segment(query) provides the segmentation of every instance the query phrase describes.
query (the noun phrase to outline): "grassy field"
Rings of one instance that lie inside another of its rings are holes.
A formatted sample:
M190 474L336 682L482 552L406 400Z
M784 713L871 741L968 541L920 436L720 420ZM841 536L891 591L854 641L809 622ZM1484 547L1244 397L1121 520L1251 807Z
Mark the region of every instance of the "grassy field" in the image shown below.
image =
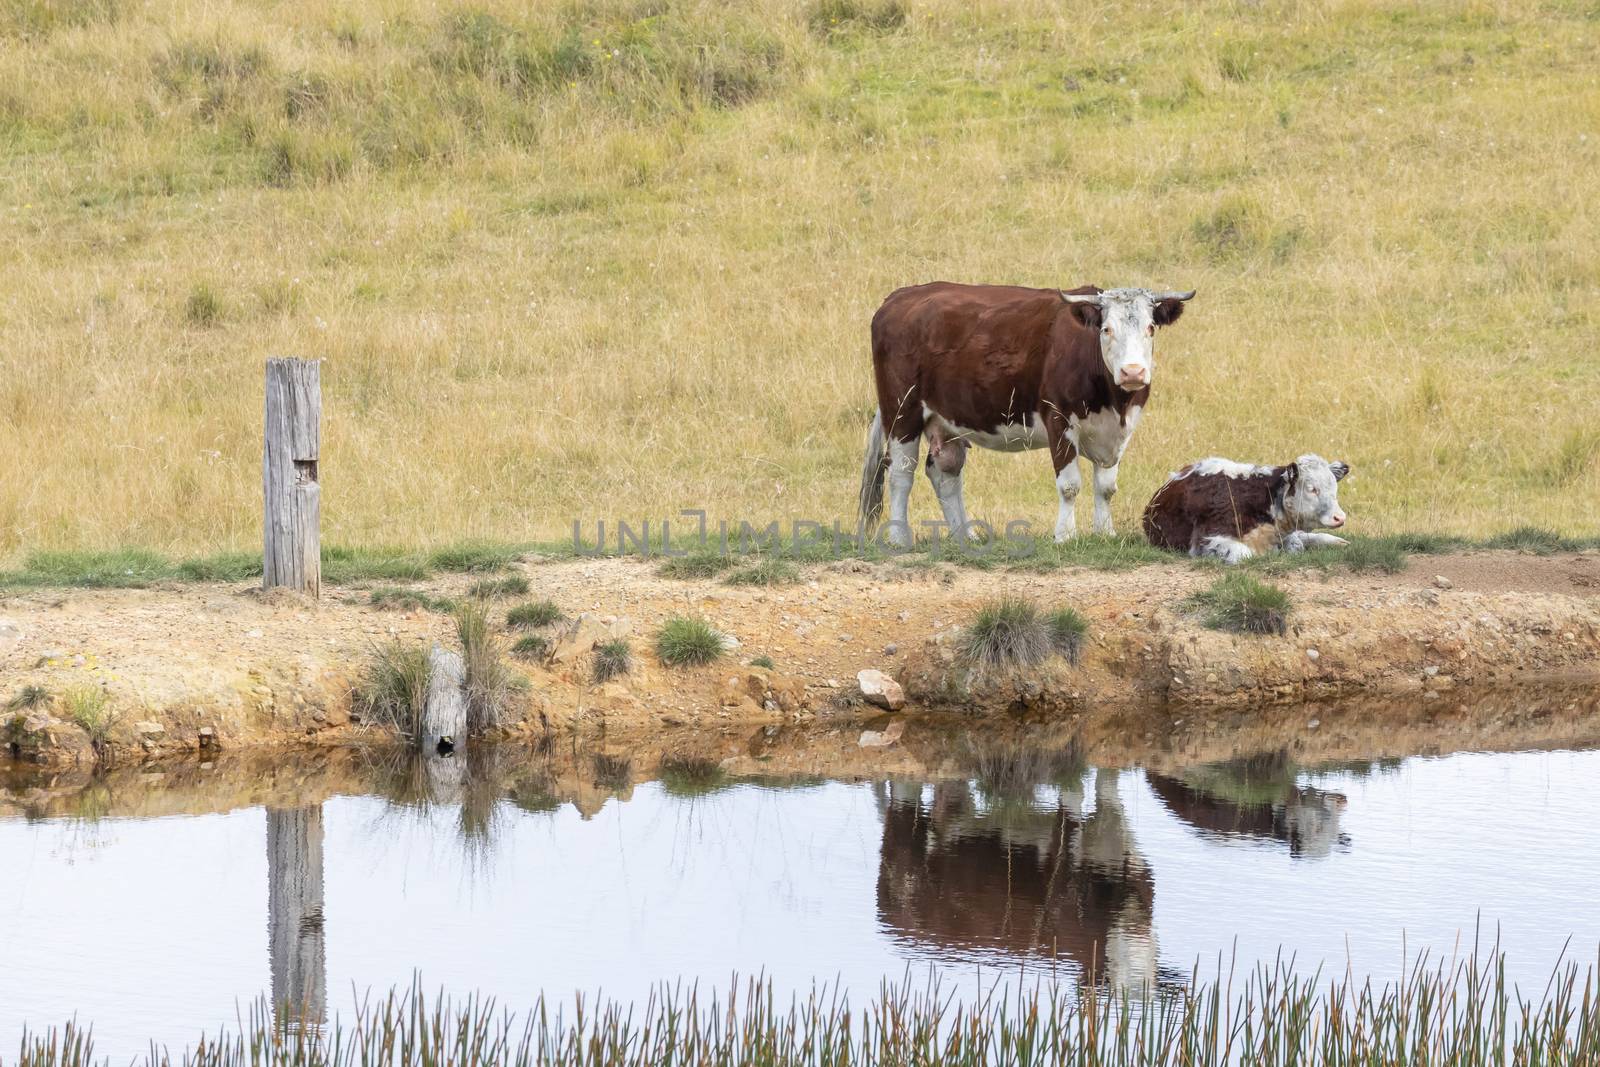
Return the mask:
M1335 2L1061 4L954 0L599 0L582 4L129 0L0 1L0 208L7 264L0 286L0 560L42 550L135 547L188 555L258 547L262 360L272 353L325 357L324 531L332 543L418 545L561 538L575 518L656 518L703 506L714 518L850 520L871 393L866 323L889 289L935 278L1055 285L1135 283L1200 290L1183 321L1162 336L1155 400L1126 460L1116 517L1125 531L1165 472L1204 454L1279 461L1311 449L1354 464L1341 496L1357 533L1422 530L1482 536L1527 523L1592 534L1600 484L1600 13L1594 0L1547 4ZM1046 456L978 453L967 470L973 512L1050 526L1055 505ZM918 484L912 519L936 515L931 491Z

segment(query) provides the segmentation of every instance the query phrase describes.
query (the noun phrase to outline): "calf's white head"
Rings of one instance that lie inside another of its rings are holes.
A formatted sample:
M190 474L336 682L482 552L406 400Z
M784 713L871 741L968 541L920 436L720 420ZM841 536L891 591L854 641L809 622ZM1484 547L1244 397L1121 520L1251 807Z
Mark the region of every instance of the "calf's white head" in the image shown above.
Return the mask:
M1283 469L1280 487L1282 512L1296 530L1309 530L1321 527L1337 529L1345 525L1346 517L1337 500L1337 483L1349 473L1349 464L1336 461L1330 462L1315 454L1305 454Z
M1182 292L1170 291L1157 292L1141 288L1118 288L1095 293L1062 292L1079 323L1098 332L1102 358L1113 382L1125 392L1134 392L1150 385L1153 374L1153 341L1156 328L1168 325L1177 320L1184 310L1185 302L1194 297L1195 291Z

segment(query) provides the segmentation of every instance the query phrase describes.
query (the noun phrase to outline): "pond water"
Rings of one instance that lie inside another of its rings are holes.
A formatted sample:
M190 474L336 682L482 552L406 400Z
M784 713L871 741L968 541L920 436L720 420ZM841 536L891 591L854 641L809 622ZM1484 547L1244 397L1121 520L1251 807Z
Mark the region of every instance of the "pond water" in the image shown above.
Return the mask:
M565 789L534 753L426 763L372 760L297 807L228 799L228 775L264 777L258 765L130 778L0 817L0 1050L14 1050L21 1033L77 1017L94 1023L97 1050L121 1060L155 1039L177 1048L228 1022L261 993L310 1003L314 1012L348 1011L356 994L421 979L428 988L489 993L510 1008L582 991L631 1000L665 979L726 988L732 975L768 975L781 994L830 982L866 1000L884 979L940 977L944 990L965 994L1028 978L1181 985L1189 975L1295 954L1299 967L1392 980L1420 952L1470 952L1474 936L1507 949L1512 977L1536 995L1559 957L1593 960L1600 945L1600 829L1592 811L1600 751L1477 753L1315 767L1270 753L1178 770L1090 767L1068 751L978 754L961 774L856 780L729 778L710 763L634 784L625 759L582 759L583 789Z

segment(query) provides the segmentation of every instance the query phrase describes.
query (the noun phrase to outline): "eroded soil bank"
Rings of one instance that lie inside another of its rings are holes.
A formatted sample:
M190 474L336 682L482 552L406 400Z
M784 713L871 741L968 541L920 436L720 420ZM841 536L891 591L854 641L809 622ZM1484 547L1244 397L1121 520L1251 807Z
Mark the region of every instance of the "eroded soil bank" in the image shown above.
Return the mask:
M1248 637L1208 630L1184 599L1215 580L1215 571L1173 564L1117 573L1080 570L1036 574L850 561L812 567L797 584L757 589L660 577L650 562L618 559L520 563L534 598L549 598L573 621L544 630L559 656L516 661L531 685L513 734L720 735L727 729L760 726L830 728L878 716L856 688L857 671L879 668L905 687L908 713L1011 714L1093 735L1182 738L1187 731L1245 715L1240 724L1269 721L1275 705L1289 709L1303 732L1305 703L1404 696L1429 722L1471 715L1479 694L1507 694L1528 683L1600 681L1600 556L1482 552L1416 559L1402 575L1303 572L1274 578L1295 602L1287 636ZM104 693L111 723L101 749L110 763L204 749L361 741L375 732L352 719L352 688L377 643L396 636L452 642L452 621L443 612L376 608L368 588L330 588L318 604L237 584L176 584L148 589L32 591L0 599L0 701L40 686L39 703L3 712L7 748L18 758L57 765L95 762L88 733L71 721L65 695L89 687ZM1073 606L1093 627L1078 665L1056 660L1025 677L975 679L958 654L961 628L981 604L1003 592L1034 598L1042 607ZM660 623L674 614L701 616L738 641L721 663L696 668L665 667L654 653ZM621 679L593 685L590 644L618 632L629 636L634 668ZM455 576L414 587L434 597L463 597L475 579ZM1585 730L1593 709L1579 700L1570 715ZM520 598L494 602L498 622Z

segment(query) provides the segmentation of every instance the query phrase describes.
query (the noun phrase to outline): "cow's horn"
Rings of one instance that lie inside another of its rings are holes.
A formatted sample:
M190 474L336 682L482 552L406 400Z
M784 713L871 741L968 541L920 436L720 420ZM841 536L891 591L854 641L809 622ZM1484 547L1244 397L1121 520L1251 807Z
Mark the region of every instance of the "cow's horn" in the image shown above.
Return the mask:
M1153 302L1161 302L1167 300L1187 301L1193 298L1196 294L1196 290L1191 290L1186 292L1172 291L1156 292L1151 294Z
M1065 302L1073 303L1090 303L1098 305L1102 303L1102 294L1076 294L1063 291L1061 294Z

